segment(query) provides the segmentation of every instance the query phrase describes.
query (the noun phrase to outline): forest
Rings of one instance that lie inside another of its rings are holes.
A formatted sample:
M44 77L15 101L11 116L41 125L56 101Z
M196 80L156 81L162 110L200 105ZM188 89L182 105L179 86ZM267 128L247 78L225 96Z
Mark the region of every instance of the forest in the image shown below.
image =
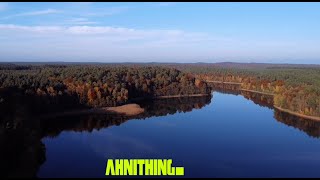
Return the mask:
M19 93L24 95L23 98L29 98L34 105L40 105L41 110L48 110L51 108L57 109L62 109L80 107L91 107L116 106L128 103L136 98L153 98L172 95L187 96L197 94L209 95L210 91L205 82L199 80L193 75L189 73L184 73L174 68L162 67L144 67L132 65L128 66L120 65L56 65L49 64L39 65L26 65L2 64L0 67L0 99L2 102L6 98L11 97L12 93Z
M259 105L273 109L273 105L311 116L320 116L320 68L309 66L276 66L255 64L247 67L243 65L238 67L234 64L220 64L216 65L200 64L102 64L8 64L0 64L0 121L0 140L1 148L0 152L1 158L0 167L5 173L0 175L7 177L13 177L17 174L22 177L34 177L39 168L46 160L46 148L41 139L45 137L55 137L65 130L71 130L77 132L98 130L103 128L121 124L132 119L143 120L149 117L162 116L179 112L189 112L195 109L199 109L207 105L212 101L211 91L241 95ZM138 102L147 111L134 117L96 115L63 117L43 120L39 118L38 113L46 113L51 110L56 111L62 111L66 109L85 107L116 106L123 104ZM313 137L320 137L319 122L298 117L275 109L274 116L277 121L299 129ZM181 98L155 99L159 96L181 95ZM274 94L274 96L248 92L242 90L245 89ZM235 82L241 84L208 83L207 81ZM185 97L196 94L206 94L206 96L198 97ZM146 101L139 102L141 98L146 98Z
M241 83L241 90L251 90L270 94L274 94L274 105L278 107L309 116L320 116L320 67L315 65L314 67L309 65L305 66L290 65L290 66L282 65L284 66L274 66L271 64L260 66L250 67L246 68L242 67L238 68L235 66L230 67L218 66L181 66L179 69L187 73L193 73L198 78L204 81L213 81L226 82Z
M59 104L58 108L92 107L111 106L116 106L128 103L137 98L149 98L178 95L185 96L196 94L209 94L213 87L208 81L228 82L241 84L239 90L250 90L274 95L273 100L274 106L278 107L309 116L320 116L320 65L276 64L242 63L145 63L102 63L96 64L74 63L4 63L0 65L0 95L6 93L4 91L9 88L18 90L33 99L34 104L38 104L47 105L40 108L50 107Z

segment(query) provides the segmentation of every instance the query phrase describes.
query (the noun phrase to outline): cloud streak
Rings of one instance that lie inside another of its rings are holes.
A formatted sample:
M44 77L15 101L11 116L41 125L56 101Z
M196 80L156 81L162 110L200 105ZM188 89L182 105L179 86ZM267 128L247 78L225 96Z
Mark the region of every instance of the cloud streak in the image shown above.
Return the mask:
M62 59L75 60L94 59L98 60L107 59L111 59L115 60L119 59L134 60L159 57L160 58L167 52L167 56L176 56L173 54L180 54L186 55L190 54L193 50L189 50L183 53L180 50L190 49L196 44L200 45L203 41L208 39L207 35L202 33L187 32L181 30L141 29L137 29L122 27L100 26L26 26L10 24L0 24L0 33L4 39L0 43L0 54L2 54L2 59L7 59L7 57L18 59L31 59L35 58L44 59ZM76 19L79 21L83 21L87 19Z
M172 38L177 37L187 37L191 35L196 36L202 36L205 34L199 33L191 33L180 30L144 30L129 28L122 27L100 26L85 26L87 25L79 26L28 26L9 24L0 24L0 32L3 31L3 32L8 30L13 31L17 33L38 33L40 32L47 35L60 34L84 35L109 35L116 36L114 35L123 36L139 36L147 38L154 37L161 37L159 38L168 37ZM91 22L84 18L77 18L69 20L72 22Z
M92 60L99 61L176 61L178 60L186 62L217 60L222 61L239 60L239 61L265 58L270 58L285 59L289 57L303 58L314 58L320 56L318 42L314 42L308 41L299 43L279 40L275 41L263 39L255 40L226 38L212 35L200 32L192 32L175 29L139 29L123 27L81 25L55 26L29 26L10 24L0 24L0 54L2 55L0 61L4 61L8 59L21 60L46 60L88 61ZM90 22L87 18L74 18L69 20L77 23ZM312 44L314 48L302 48L301 44Z
M45 10L33 11L22 13L15 14L8 16L7 16L2 19L8 19L18 17L34 16L46 15L51 14L61 13L61 11L54 9L47 9Z
M77 25L90 25L97 24L99 23L95 21L91 21L87 18L72 18L68 20L66 20L66 24Z
M195 44L201 45L200 44L206 41L210 41L210 38L207 34L201 33L188 32L180 30L162 30L152 29L148 30L144 29L137 29L121 27L101 26L76 25L70 26L26 26L10 24L0 24L0 33L8 39L8 41L13 40L16 44L28 42L30 38L34 45L41 44L46 44L52 40L56 42L59 41L57 45L60 46L63 44L73 44L86 46L91 43L89 49L93 49L95 47L108 47L112 46L121 49L128 47L131 49L135 49L140 47L167 48L177 46L192 46ZM83 22L88 19L80 18L74 21Z

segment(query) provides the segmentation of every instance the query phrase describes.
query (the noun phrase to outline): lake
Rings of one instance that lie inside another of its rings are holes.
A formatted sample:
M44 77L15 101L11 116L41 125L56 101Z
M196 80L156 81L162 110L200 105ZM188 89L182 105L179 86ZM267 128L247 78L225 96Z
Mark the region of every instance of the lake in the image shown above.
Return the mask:
M33 129L35 140L27 140L32 151L21 163L21 168L14 172L34 173L38 177L104 177L107 159L133 158L138 159L173 159L173 166L184 166L185 177L320 177L320 139L320 126L318 122L299 118L272 109L272 98L257 94L233 91L215 90L209 97L201 97L157 100L153 102L144 102L139 104L146 109L145 113L134 118L97 116L67 117L40 122L39 126L40 132ZM39 159L35 163L33 159Z

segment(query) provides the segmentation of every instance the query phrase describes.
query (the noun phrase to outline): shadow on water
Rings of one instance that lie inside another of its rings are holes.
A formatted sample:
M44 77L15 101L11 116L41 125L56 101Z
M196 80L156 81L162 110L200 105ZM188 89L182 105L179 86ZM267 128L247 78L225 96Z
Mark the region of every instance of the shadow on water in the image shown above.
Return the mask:
M26 98L18 92L12 91L5 97L2 93L0 106L1 110L0 115L0 165L1 170L0 177L35 177L40 167L45 161L46 148L41 140L46 137L57 137L62 131L91 132L94 130L98 130L112 126L118 126L132 119L139 120L146 120L150 117L163 116L180 112L190 112L194 109L199 109L211 103L212 96L171 98L145 101L139 101L135 102L145 109L144 113L134 116L129 117L120 115L93 115L69 116L56 118L40 119L36 112L35 107L30 104L30 97Z
M94 130L98 130L110 127L111 126L118 126L130 120L146 120L151 117L165 116L170 115L181 112L190 112L195 109L200 109L206 105L210 104L212 96L204 96L202 97L193 97L173 98L154 100L144 101L140 101L134 102L139 104L139 105L146 110L141 114L133 116L111 115L106 115L96 114L76 116L59 117L57 118L47 119L40 121L42 132L42 137L54 137L59 135L63 131L69 131L82 132L84 131L91 132Z
M1 170L0 177L35 177L40 167L46 161L46 149L41 140L45 137L57 137L62 131L89 132L114 126L118 126L132 119L139 120L146 120L150 117L163 116L180 112L190 112L195 109L200 109L211 103L212 97L213 96L173 98L135 102L145 109L144 113L132 117L128 117L119 115L92 115L72 116L48 119L40 119L34 113L30 104L30 99L25 99L18 94L14 94L5 100L2 99L0 105L1 110L0 115L0 166ZM293 116L286 113L274 110L274 116L277 121L296 128L313 137L320 138L320 123L313 121ZM260 106L273 109L273 99L269 96L255 93L240 91L238 86L227 84L211 85L212 91L229 94L240 95Z

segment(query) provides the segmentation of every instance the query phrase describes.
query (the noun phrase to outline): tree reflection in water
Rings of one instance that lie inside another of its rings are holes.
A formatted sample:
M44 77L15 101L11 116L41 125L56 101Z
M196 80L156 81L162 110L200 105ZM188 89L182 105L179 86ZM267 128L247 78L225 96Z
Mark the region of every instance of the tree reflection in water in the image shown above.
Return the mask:
M39 168L45 161L45 147L41 140L45 137L55 137L64 131L89 132L109 127L114 125L118 126L132 119L139 120L146 120L150 117L163 116L180 112L189 112L195 109L199 109L211 103L212 96L195 97L173 98L149 101L144 101L136 102L145 109L145 113L132 117L121 116L99 115L72 116L48 119L40 119L38 115L33 113L32 107L29 100L27 101L18 94L15 94L0 103L1 112L0 113L0 147L0 161L1 171L0 176L5 177L35 177ZM311 120L300 118L274 109L274 116L277 121L296 128L304 132L310 136L318 138L320 135L320 122L316 122ZM273 100L271 96L242 91L237 86L228 84L218 84L216 85L211 85L212 91L244 96L245 98L254 102L255 104L273 109Z
M218 92L224 93L226 94L241 95L247 99L262 107L266 107L274 110L274 117L277 121L282 123L288 126L296 128L305 133L309 136L311 137L318 138L320 137L320 122L295 116L285 112L283 112L273 108L273 97L269 95L267 95L256 93L249 92L245 91L241 91L239 85L226 84L218 83L211 83L209 84L213 91Z
M40 119L38 115L34 113L33 106L28 103L30 103L29 99L25 100L19 93L6 97L6 100L0 103L0 107L2 110L0 113L1 120L0 135L0 146L2 147L0 151L0 161L1 171L0 176L5 177L35 177L39 168L45 161L45 147L41 140L45 137L57 137L62 131L91 132L94 130L98 130L112 126L118 126L132 119L145 120L150 117L161 116L165 116L169 114L174 114L178 112L189 112L195 109L200 109L206 105L210 104L212 96L175 98L147 101L136 102L145 109L145 112L137 116L129 117L118 115L93 115L71 116L47 119Z

